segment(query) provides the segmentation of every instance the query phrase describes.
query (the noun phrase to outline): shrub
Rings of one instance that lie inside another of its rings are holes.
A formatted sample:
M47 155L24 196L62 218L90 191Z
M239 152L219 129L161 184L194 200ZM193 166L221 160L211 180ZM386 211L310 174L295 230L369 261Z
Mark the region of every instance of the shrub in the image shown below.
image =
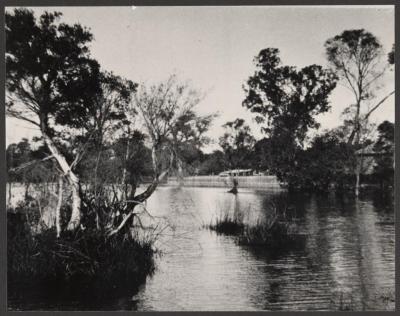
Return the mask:
M47 297L62 294L64 298L95 299L113 296L133 290L144 281L146 277L154 271L154 265L152 243L148 241L139 241L130 234L117 234L109 238L104 232L94 229L78 230L74 232L65 232L57 239L55 229L44 230L37 234L33 234L23 214L19 213L8 213L7 219L8 229L8 282L9 296L28 296L35 292Z
M258 246L266 246L272 248L274 248L288 245L296 242L298 235L296 232L297 230L297 225L293 221L281 220L275 217L263 220L259 220L256 225L252 226L246 226L238 240L239 244L243 245Z
M243 222L243 218L238 216L232 216L227 212L226 212L221 216L216 218L215 223L211 223L205 227L218 233L218 234L233 235L237 235L242 233L245 227L245 226Z
M233 216L228 213L230 212L225 212L215 220L215 222L205 226L207 228L221 234L237 236L236 241L239 245L255 246L261 246L269 248L278 248L302 245L304 244L305 236L298 233L298 227L296 219L293 215L289 215L287 206L285 204L283 209L278 209L278 205L273 202L271 202L269 209L268 216L264 219L260 220L259 219L255 225L251 225L244 222L243 214Z

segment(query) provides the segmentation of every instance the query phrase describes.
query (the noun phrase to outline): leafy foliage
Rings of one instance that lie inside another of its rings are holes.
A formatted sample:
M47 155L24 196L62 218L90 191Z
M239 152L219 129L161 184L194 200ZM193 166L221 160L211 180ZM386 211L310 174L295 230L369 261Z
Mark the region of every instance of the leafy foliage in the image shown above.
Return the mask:
M294 141L301 144L305 137L308 129L319 127L314 117L329 110L328 97L330 93L336 86L336 76L331 72L317 65L308 66L298 70L294 67L281 65L281 61L279 57L279 50L274 48L268 48L260 51L259 55L255 57L256 72L248 80L245 89L246 97L242 104L252 112L256 114L256 118L260 123L267 122L267 126L262 129L270 135L288 134L292 136Z
M256 121L267 124L261 129L269 135L271 152L269 164L272 171L280 181L287 183L289 187L293 186L291 182L293 178L291 174L295 173L299 162L297 157L302 148L308 129L320 127L314 116L329 110L328 96L335 87L337 78L332 72L317 65L310 65L299 70L291 66L283 66L279 57L279 50L274 48L268 48L260 51L259 55L255 57L256 72L248 80L245 89L246 97L242 104L252 112L256 114Z
M38 146L35 144L37 148L33 149L31 143L25 138L16 144L11 144L7 147L6 152L7 167L8 181L11 182L36 183L51 182L57 177L58 172L53 162L48 160L46 161L41 161L48 156L48 150L43 146Z
M223 126L225 130L224 135L219 139L219 143L223 150L227 164L231 169L242 168L251 168L251 156L253 148L255 142L255 138L251 134L250 127L246 124L244 120L239 118L233 121L225 123Z
M362 124L365 124L371 114L390 96L395 92L390 93L375 104L369 105L376 97L375 93L378 88L379 81L385 73L388 65L381 62L383 53L381 44L373 34L362 29L355 30L346 30L339 34L327 40L325 44L326 54L327 58L333 69L342 81L352 92L354 96L354 103L348 105L347 111L352 117L352 131L348 139L348 143L358 145L362 136Z
M85 28L78 24L70 25L63 23L57 23L62 14L58 12L42 14L38 20L34 16L33 12L25 9L15 9L13 14L6 12L6 81L8 114L48 129L48 132L54 132L49 126L50 120L56 124L62 126L81 127L87 120L87 108L94 105L94 95L100 91L99 70L99 63L90 57L88 44L93 38L92 34Z
M382 186L388 185L391 186L393 185L394 170L394 146L395 148L394 139L394 124L388 121L383 121L378 127L379 137L374 145L373 150L379 155L375 159L376 164L374 170L375 173L380 181Z

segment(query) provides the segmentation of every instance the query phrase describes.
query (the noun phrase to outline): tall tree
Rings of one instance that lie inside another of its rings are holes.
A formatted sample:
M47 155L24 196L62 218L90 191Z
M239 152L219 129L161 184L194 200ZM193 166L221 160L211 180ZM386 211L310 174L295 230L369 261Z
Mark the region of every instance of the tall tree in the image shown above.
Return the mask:
M353 128L347 143L358 145L361 137L360 133L363 122L367 121L371 114L379 108L394 92L393 91L376 101L376 92L379 81L386 72L388 65L382 62L383 52L382 46L378 39L372 34L362 29L356 30L345 30L341 34L329 39L325 43L326 55L332 67L345 85L350 89L354 96L354 103L349 106L354 116L353 123ZM394 61L394 50L393 52L393 59L388 55L389 63Z
M371 33L361 29L355 30L347 30L336 36L327 40L325 44L327 59L342 81L350 90L354 96L354 103L348 106L347 112L354 117L349 121L353 124L348 140L348 144L354 145L356 149L360 149L361 144L362 132L368 124L368 120L372 113L378 109L388 98L394 94L394 90L377 100L376 93L380 79L382 78L388 68L388 64L381 59L384 55L382 46L378 39ZM358 156L354 171L356 179L355 192L357 197L359 193L360 179L360 168L363 164L363 156ZM389 53L388 59L389 63L393 62Z
M328 100L329 95L336 85L337 78L334 73L317 65L310 65L298 70L294 67L282 65L279 56L279 50L274 48L268 48L260 51L254 60L256 68L254 75L249 78L245 87L246 97L242 105L256 114L256 120L260 123L264 123L262 129L269 137L274 151L271 155L273 162L271 168L281 181L291 186L290 180L297 167L298 162L297 155L302 148L309 129L320 127L315 117L321 113L327 112L330 107Z
M54 140L62 134L60 128L80 129L87 120L89 110L94 104L94 96L99 93L100 88L99 64L89 56L88 44L92 39L92 34L85 28L78 24L70 25L58 22L61 16L59 12L50 13L46 12L37 20L32 11L24 9L15 9L13 13L6 12L6 100L7 114L37 126L40 130L43 140L70 184L72 192L72 214L68 226L70 230L76 229L80 224L81 210L80 184L78 176L73 172L73 162L67 160Z

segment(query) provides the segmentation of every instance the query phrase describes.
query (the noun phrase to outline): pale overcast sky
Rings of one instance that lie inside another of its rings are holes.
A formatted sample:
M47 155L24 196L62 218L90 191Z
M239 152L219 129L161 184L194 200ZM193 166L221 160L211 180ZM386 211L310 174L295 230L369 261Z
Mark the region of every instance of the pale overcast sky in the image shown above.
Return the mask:
M45 10L52 11L61 11L64 15L62 20L68 23L79 23L90 28L95 38L91 46L92 55L98 60L103 68L137 82L155 82L166 79L171 73L177 73L182 80L190 79L193 86L207 92L207 96L198 107L200 113L220 112L220 116L215 122L209 134L217 139L222 133L221 124L239 117L246 119L257 137L261 136L258 125L252 122L253 115L241 106L244 95L242 87L246 80L254 71L253 58L262 48L275 47L280 50L283 64L301 67L311 64L327 65L323 45L327 39L340 33L344 30L363 28L373 33L382 42L385 52L389 52L394 42L394 10L392 6L275 7L260 6L258 7L138 7L134 10L130 7L61 7L35 8L34 11L39 14ZM340 124L340 113L352 101L352 97L346 89L339 86L331 96L332 111L318 118L324 128L330 128ZM31 138L36 132L22 123L7 118L7 144L18 141L22 137ZM386 119L394 122L394 98L391 98L371 117L373 121L380 122ZM394 75L391 71L384 79L381 95L394 88ZM211 145L208 150L216 147Z

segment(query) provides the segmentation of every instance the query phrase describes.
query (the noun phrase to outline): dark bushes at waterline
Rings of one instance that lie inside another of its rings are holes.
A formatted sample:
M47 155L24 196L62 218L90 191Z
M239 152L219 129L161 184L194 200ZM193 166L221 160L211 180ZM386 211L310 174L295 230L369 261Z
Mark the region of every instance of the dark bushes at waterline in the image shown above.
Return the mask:
M205 227L220 234L237 236L236 241L239 245L254 246L260 246L268 248L284 248L293 246L294 247L305 244L304 243L306 236L298 232L298 225L295 217L289 216L286 210L282 212L277 211L276 207L272 206L270 214L265 218L261 220L258 220L256 224L252 225L244 223L243 216L232 216L226 212L219 217L212 223Z
M205 227L218 233L218 234L233 235L238 235L242 233L245 227L244 223L243 222L243 218L236 216L230 216L227 212L218 217L217 217L214 223L211 223L207 225L205 225Z
M36 234L32 233L23 213L9 213L7 214L8 234L8 255L7 259L8 273L8 289L9 297L27 297L39 294L48 297L76 298L80 300L116 297L122 293L134 290L145 281L146 277L154 271L153 249L150 241L138 241L129 234L117 234L109 238L104 232L97 230L78 230L74 232L65 232L57 239L55 229L48 229Z
M289 245L294 245L304 236L297 233L297 226L294 222L285 220L279 220L274 218L257 222L257 224L253 226L246 225L245 229L244 229L242 234L239 236L238 243L242 245L255 246L263 246L271 248L281 247L285 247Z

